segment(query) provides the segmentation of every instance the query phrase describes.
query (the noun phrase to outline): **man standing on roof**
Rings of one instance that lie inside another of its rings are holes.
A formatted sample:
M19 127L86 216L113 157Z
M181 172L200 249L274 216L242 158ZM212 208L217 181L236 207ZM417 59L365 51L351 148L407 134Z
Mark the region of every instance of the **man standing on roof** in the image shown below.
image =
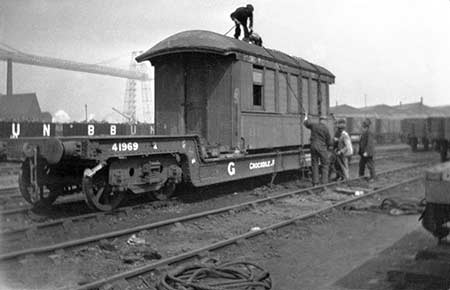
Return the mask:
M249 4L245 7L240 7L235 10L230 16L231 18L235 23L235 31L234 38L239 39L240 34L241 30L239 29L241 24L244 30L244 41L248 41L251 33L250 32L253 28L253 13L254 9L252 5L250 4ZM247 29L247 19L249 19L249 26Z
M359 176L365 176L365 167L367 166L369 170L370 176L369 181L373 181L375 178L375 167L373 158L374 154L374 138L373 134L369 129L371 123L370 119L365 119L362 123L362 134L360 138L359 147L359 154L361 157L359 164Z
M313 186L316 186L319 182L319 159L321 166L321 180L322 184L328 183L329 158L329 154L328 149L332 146L331 137L328 129L323 122L326 118L325 116L321 116L318 123L314 123L309 120L306 113L305 118L303 123L305 127L311 130L311 138L310 136L311 150L312 179Z

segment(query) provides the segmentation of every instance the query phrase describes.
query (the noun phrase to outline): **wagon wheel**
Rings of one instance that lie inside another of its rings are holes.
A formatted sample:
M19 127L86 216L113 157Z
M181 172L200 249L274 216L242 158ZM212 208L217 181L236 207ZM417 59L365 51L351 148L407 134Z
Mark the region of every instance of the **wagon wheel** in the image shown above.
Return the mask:
M19 189L21 194L26 201L36 207L47 207L52 205L58 197L59 191L54 188L49 189L46 193L42 188L35 189L31 183L29 173L28 166L24 165L21 172L19 172L18 182L19 184ZM38 201L33 201L31 197L34 190L38 190L40 198Z
M158 190L154 192L153 193L154 198L158 200L163 201L167 200L171 197L172 197L174 193L176 188L176 184L172 182L167 182L165 185Z
M86 201L86 202L91 209L103 211L110 211L118 207L123 200L125 196L125 192L121 191L113 191L111 186L108 184L108 180L106 174L99 173L92 177L84 176L82 182L82 186Z

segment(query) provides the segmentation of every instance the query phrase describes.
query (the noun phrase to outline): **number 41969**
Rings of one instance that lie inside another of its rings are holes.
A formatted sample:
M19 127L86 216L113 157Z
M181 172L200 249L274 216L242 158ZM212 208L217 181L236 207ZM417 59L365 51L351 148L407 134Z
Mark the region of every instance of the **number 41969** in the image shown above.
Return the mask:
M112 150L121 152L122 151L137 151L139 147L138 143L136 142L124 142L120 143L114 143L112 146Z

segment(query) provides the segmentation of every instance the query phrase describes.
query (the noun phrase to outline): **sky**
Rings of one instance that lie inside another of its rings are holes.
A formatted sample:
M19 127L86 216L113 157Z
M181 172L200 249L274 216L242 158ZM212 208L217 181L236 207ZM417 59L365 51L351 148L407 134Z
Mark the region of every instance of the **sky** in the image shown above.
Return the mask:
M182 31L196 29L207 30L225 34L233 25L229 15L236 8L251 3L254 7L254 30L263 38L264 46L298 56L325 67L336 75L336 82L330 89L330 104L347 104L358 107L380 104L396 105L400 103L418 102L422 96L425 104L434 106L450 104L450 83L448 79L450 75L450 0L313 0L273 1L263 0L243 1L191 0L0 0L0 42L27 53L128 69L133 51L145 51L168 36ZM84 118L87 103L89 115L99 119L109 116L117 116L110 107L122 109L126 85L126 79L26 65L14 64L14 93L36 92L42 109L53 114L59 110L64 110L76 121ZM0 62L0 93L6 93L6 62Z

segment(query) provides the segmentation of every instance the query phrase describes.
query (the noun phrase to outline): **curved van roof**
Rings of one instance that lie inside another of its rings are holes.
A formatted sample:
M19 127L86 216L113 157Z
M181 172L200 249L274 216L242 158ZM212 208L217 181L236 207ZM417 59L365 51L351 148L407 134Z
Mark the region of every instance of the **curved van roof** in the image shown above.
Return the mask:
M156 57L174 53L189 52L203 52L224 55L230 55L239 53L259 57L279 63L328 76L334 78L335 76L328 70L320 66L311 63L301 58L288 55L279 51L265 48L251 44L213 32L200 30L192 30L178 33L163 40L144 53L135 58L139 62L147 60L151 60Z

